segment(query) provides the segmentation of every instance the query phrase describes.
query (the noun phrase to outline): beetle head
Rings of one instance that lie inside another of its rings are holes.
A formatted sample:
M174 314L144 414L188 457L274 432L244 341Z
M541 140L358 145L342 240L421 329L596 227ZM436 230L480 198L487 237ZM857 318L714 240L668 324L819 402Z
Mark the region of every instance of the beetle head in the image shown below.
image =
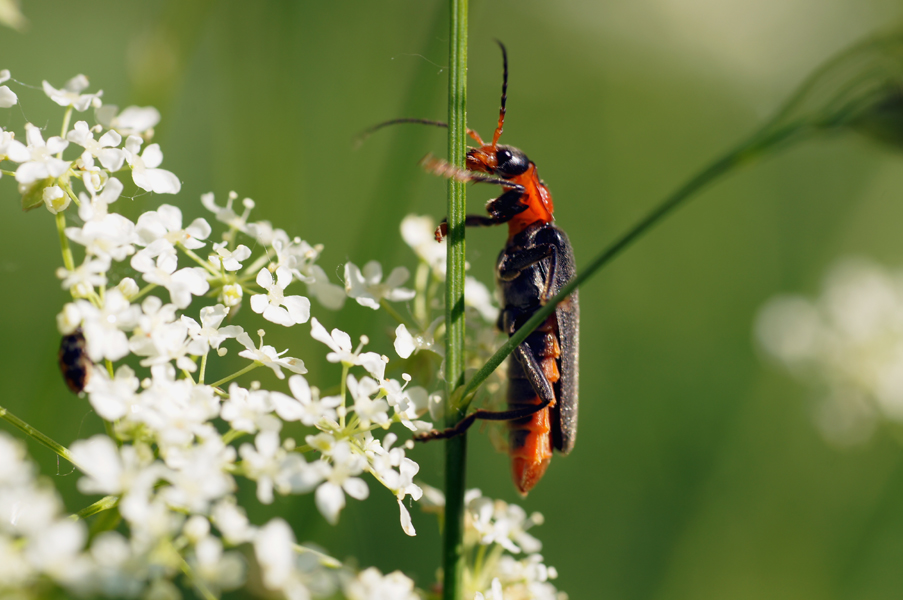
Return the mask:
M479 148L470 148L467 153L466 164L469 170L476 171L499 176L506 179L510 179L527 171L530 165L530 161L522 151L514 147L502 145L485 145Z

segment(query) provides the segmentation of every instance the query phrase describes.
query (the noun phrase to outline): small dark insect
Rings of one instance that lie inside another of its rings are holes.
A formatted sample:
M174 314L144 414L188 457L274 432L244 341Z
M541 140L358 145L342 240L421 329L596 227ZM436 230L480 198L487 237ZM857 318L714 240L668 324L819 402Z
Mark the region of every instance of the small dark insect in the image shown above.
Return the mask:
M62 337L58 356L59 367L67 386L76 394L81 393L84 389L89 379L92 367L92 363L87 353L86 340L80 327L72 333Z
M465 170L429 156L424 162L425 168L439 175L459 180L495 184L502 187L503 193L485 205L490 216L466 215L465 226L490 226L508 223L508 239L497 260L496 279L504 302L497 326L510 336L576 275L573 251L566 234L553 223L553 203L549 190L538 175L536 165L519 149L498 144L506 112L508 68L506 48L499 42L503 55L504 72L501 105L498 122L491 144L486 144L474 130L467 131L480 147L468 149ZM578 295L576 291L515 350L508 371L507 411L497 412L479 409L469 414L454 428L426 433L416 437L420 441L450 437L462 433L478 419L508 421L513 480L518 490L525 495L542 477L551 459L553 448L566 455L573 449L576 436L578 400L578 356L579 316ZM389 124L411 122L446 127L446 123L417 119L397 119L372 127L367 133ZM435 231L438 242L448 233L445 222Z

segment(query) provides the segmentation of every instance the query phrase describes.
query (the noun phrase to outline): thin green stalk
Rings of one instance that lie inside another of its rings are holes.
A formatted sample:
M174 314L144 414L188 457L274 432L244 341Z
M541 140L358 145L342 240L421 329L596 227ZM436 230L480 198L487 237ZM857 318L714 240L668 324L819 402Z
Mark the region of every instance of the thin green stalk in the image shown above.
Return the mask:
M209 348L207 348L202 358L199 373L198 384L203 386L205 379L206 369L209 352Z
M202 578L196 574L190 564L180 555L180 559L181 569L188 579L194 586L199 595L205 600L218 600L217 595L213 593Z
M448 181L447 235L446 320L446 349L445 372L447 397L449 401L446 411L446 426L453 427L464 415L464 411L452 404L451 399L455 390L464 383L464 337L465 331L464 308L465 248L465 184L450 177ZM450 438L446 443L445 496L444 579L443 600L459 600L463 598L464 586L465 555L463 542L466 457L466 434ZM448 160L455 167L464 168L466 153L466 93L468 0L450 0L449 37Z
M665 217L705 187L733 169L762 156L764 152L792 139L802 139L801 133L806 131L807 125L794 123L763 137L758 132L699 172L654 208L643 218L601 252L517 331L508 340L452 399L454 404L465 409L479 387L528 335L554 312L557 305L564 300L582 284Z
M83 509L77 513L73 514L70 518L74 520L85 519L101 512L115 508L118 504L120 500L120 496L111 495L103 498Z
M6 408L0 406L0 417L19 429L27 435L65 459L82 472L86 473L85 469L77 463L68 449L9 412Z
M388 314L400 324L404 324L407 328L416 330L417 326L409 319L405 317L392 306L384 299L380 301L380 307L384 309Z
M74 271L75 267L73 254L65 232L66 224L65 214L61 211L55 215L64 265L68 271Z
M233 441L248 434L247 432L233 429L231 429L225 434L224 434L222 439L224 444L229 444Z
M203 259L194 252L183 245L179 243L179 248L188 256L205 269L215 277L221 277L222 274L211 265L209 261Z
M311 554L317 557L319 564L328 568L338 569L343 567L343 563L328 555L315 549L304 546L295 543L293 546L294 551L300 554Z
M263 365L260 361L256 361L250 365L231 375L223 378L209 385L212 387L218 387L239 377Z
M69 105L65 111L60 138L66 139L68 128L70 122L73 109L73 106ZM61 150L57 155L57 159L61 159L63 153Z

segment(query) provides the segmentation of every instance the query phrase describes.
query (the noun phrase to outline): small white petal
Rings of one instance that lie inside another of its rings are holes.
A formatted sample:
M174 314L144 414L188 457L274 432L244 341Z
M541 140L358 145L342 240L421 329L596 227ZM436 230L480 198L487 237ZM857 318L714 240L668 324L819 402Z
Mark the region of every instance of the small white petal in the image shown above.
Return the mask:
M5 86L0 86L0 108L8 108L15 105L18 100L17 95L4 85Z
M345 505L345 498L341 487L331 483L327 482L320 485L317 489L315 495L316 504L320 512L329 523L335 525L338 521L338 514Z
M404 324L400 324L395 330L396 336L394 347L399 356L404 359L410 358L416 348L412 335L408 331Z

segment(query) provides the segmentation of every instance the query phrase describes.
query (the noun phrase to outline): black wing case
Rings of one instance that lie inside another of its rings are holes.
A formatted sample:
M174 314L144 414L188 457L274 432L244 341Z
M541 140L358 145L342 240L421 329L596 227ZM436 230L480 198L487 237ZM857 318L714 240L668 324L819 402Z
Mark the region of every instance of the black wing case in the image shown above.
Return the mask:
M551 428L553 447L564 454L568 454L573 448L576 439L578 410L579 342L579 308L578 293L576 289L568 298L557 306L555 313L558 325L561 352L559 368L561 378L554 384L558 404L551 409ZM541 236L551 238L540 241L554 244L557 250L556 274L553 293L557 294L559 290L575 276L576 270L573 251L566 234L555 226L550 226Z

